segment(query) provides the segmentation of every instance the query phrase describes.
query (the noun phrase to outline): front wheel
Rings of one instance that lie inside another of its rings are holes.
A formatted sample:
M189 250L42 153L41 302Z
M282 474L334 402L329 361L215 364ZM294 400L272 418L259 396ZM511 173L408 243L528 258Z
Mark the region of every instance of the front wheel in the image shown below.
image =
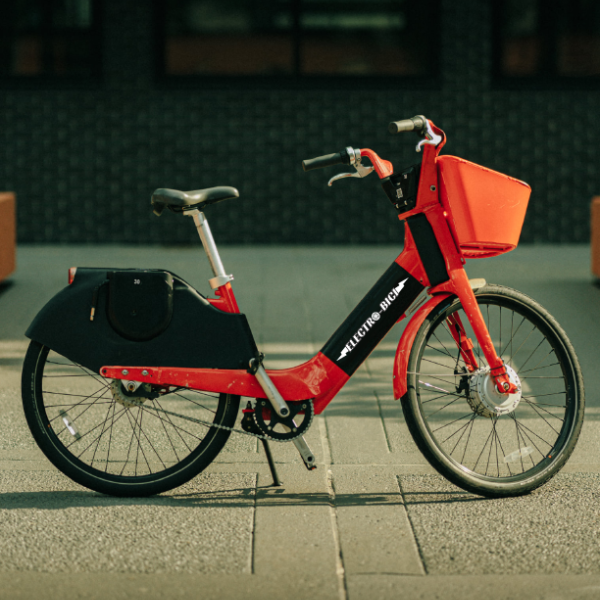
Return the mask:
M524 294L506 287L491 285L479 289L475 295L498 355L504 360L510 378L521 390L508 396L496 393L487 364L459 300L451 297L434 309L418 330L409 359L407 380L408 390L401 401L409 429L418 446L433 467L453 483L470 492L490 497L516 496L528 493L540 486L557 473L572 453L580 433L584 414L584 387L578 359L567 336L552 316L541 306ZM451 331L462 321L467 337L472 340L478 368L474 371L467 369Z
M161 493L186 483L211 463L227 441L231 432L211 425L233 427L239 408L240 396L210 394L184 389L156 389L143 385L132 391L125 389L120 380L106 379L71 361L32 340L25 358L22 377L22 395L26 419L38 446L56 467L79 484L101 493L119 496L143 496Z

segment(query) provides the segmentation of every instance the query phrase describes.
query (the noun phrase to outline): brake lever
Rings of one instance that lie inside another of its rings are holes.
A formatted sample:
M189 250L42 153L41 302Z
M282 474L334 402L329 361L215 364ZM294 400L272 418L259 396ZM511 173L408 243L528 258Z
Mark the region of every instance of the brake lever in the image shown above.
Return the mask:
M425 130L426 129L425 135L426 139L421 140L416 147L416 152L420 152L424 145L432 145L435 147L441 142L443 138L439 134L434 133L428 120L426 120Z
M374 166L364 166L359 163L354 165L357 172L355 173L341 173L332 177L329 181L327 185L331 187L334 181L341 179L350 177L355 178L363 178L370 174L374 170Z

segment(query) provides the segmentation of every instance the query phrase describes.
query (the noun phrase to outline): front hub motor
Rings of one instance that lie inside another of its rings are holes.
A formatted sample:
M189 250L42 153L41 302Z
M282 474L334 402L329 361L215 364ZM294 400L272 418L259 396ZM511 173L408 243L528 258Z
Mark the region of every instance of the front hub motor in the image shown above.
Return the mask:
M516 386L517 392L510 394L503 394L498 391L496 387L496 383L493 377L490 373L490 367L488 366L475 372L471 377L467 400L473 411L479 415L488 418L496 417L512 413L517 407L522 397L521 384L520 380L516 372L509 366L505 367L510 382Z
M267 436L275 441L290 441L304 434L308 429L312 421L314 414L314 410L312 400L296 401L287 403L291 413L286 417L280 417L273 409L269 401L265 399L257 399L254 412L254 416L255 424L263 435Z

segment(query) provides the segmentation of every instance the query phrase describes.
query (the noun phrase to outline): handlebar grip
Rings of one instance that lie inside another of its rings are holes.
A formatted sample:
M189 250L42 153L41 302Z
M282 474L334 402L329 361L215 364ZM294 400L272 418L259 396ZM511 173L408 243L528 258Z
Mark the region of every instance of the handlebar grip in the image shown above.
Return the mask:
M340 152L322 156L311 159L302 160L302 166L304 171L308 171L321 168L332 166L343 163L349 162L349 160L345 152Z
M402 133L400 132L416 131L419 133L425 132L427 120L423 115L419 115L412 118L389 123L388 131L393 134Z

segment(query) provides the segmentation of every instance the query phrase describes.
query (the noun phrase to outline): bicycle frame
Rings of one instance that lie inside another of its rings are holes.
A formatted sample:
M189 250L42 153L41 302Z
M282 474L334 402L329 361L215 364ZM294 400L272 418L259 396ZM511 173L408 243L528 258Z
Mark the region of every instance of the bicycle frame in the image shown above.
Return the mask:
M410 351L419 327L436 306L450 296L458 296L500 392L505 394L513 393L516 389L509 379L503 361L498 357L463 266L465 261L452 233L447 211L440 199L436 159L445 141L445 133L429 122L431 129L443 140L435 146L431 140L424 142L420 178L415 208L398 216L405 221L405 244L402 252L316 355L308 361L294 368L266 371L284 400L292 402L313 399L316 415L321 413L397 321L404 319L409 308L425 288L432 298L417 311L407 325L399 343L394 362L394 398L400 399L407 391L406 376ZM266 397L254 374L241 369L217 369L160 367L104 366L100 371L103 377L138 381L164 387L173 386L258 398ZM225 273L203 214L193 210L194 219L215 275L217 299L208 299L214 307L227 312L240 312L232 288ZM453 337L470 372L479 368L472 349L474 344L467 337L459 318L453 318L449 324ZM369 158L381 180L392 174L392 165L368 149L363 149L360 154Z

